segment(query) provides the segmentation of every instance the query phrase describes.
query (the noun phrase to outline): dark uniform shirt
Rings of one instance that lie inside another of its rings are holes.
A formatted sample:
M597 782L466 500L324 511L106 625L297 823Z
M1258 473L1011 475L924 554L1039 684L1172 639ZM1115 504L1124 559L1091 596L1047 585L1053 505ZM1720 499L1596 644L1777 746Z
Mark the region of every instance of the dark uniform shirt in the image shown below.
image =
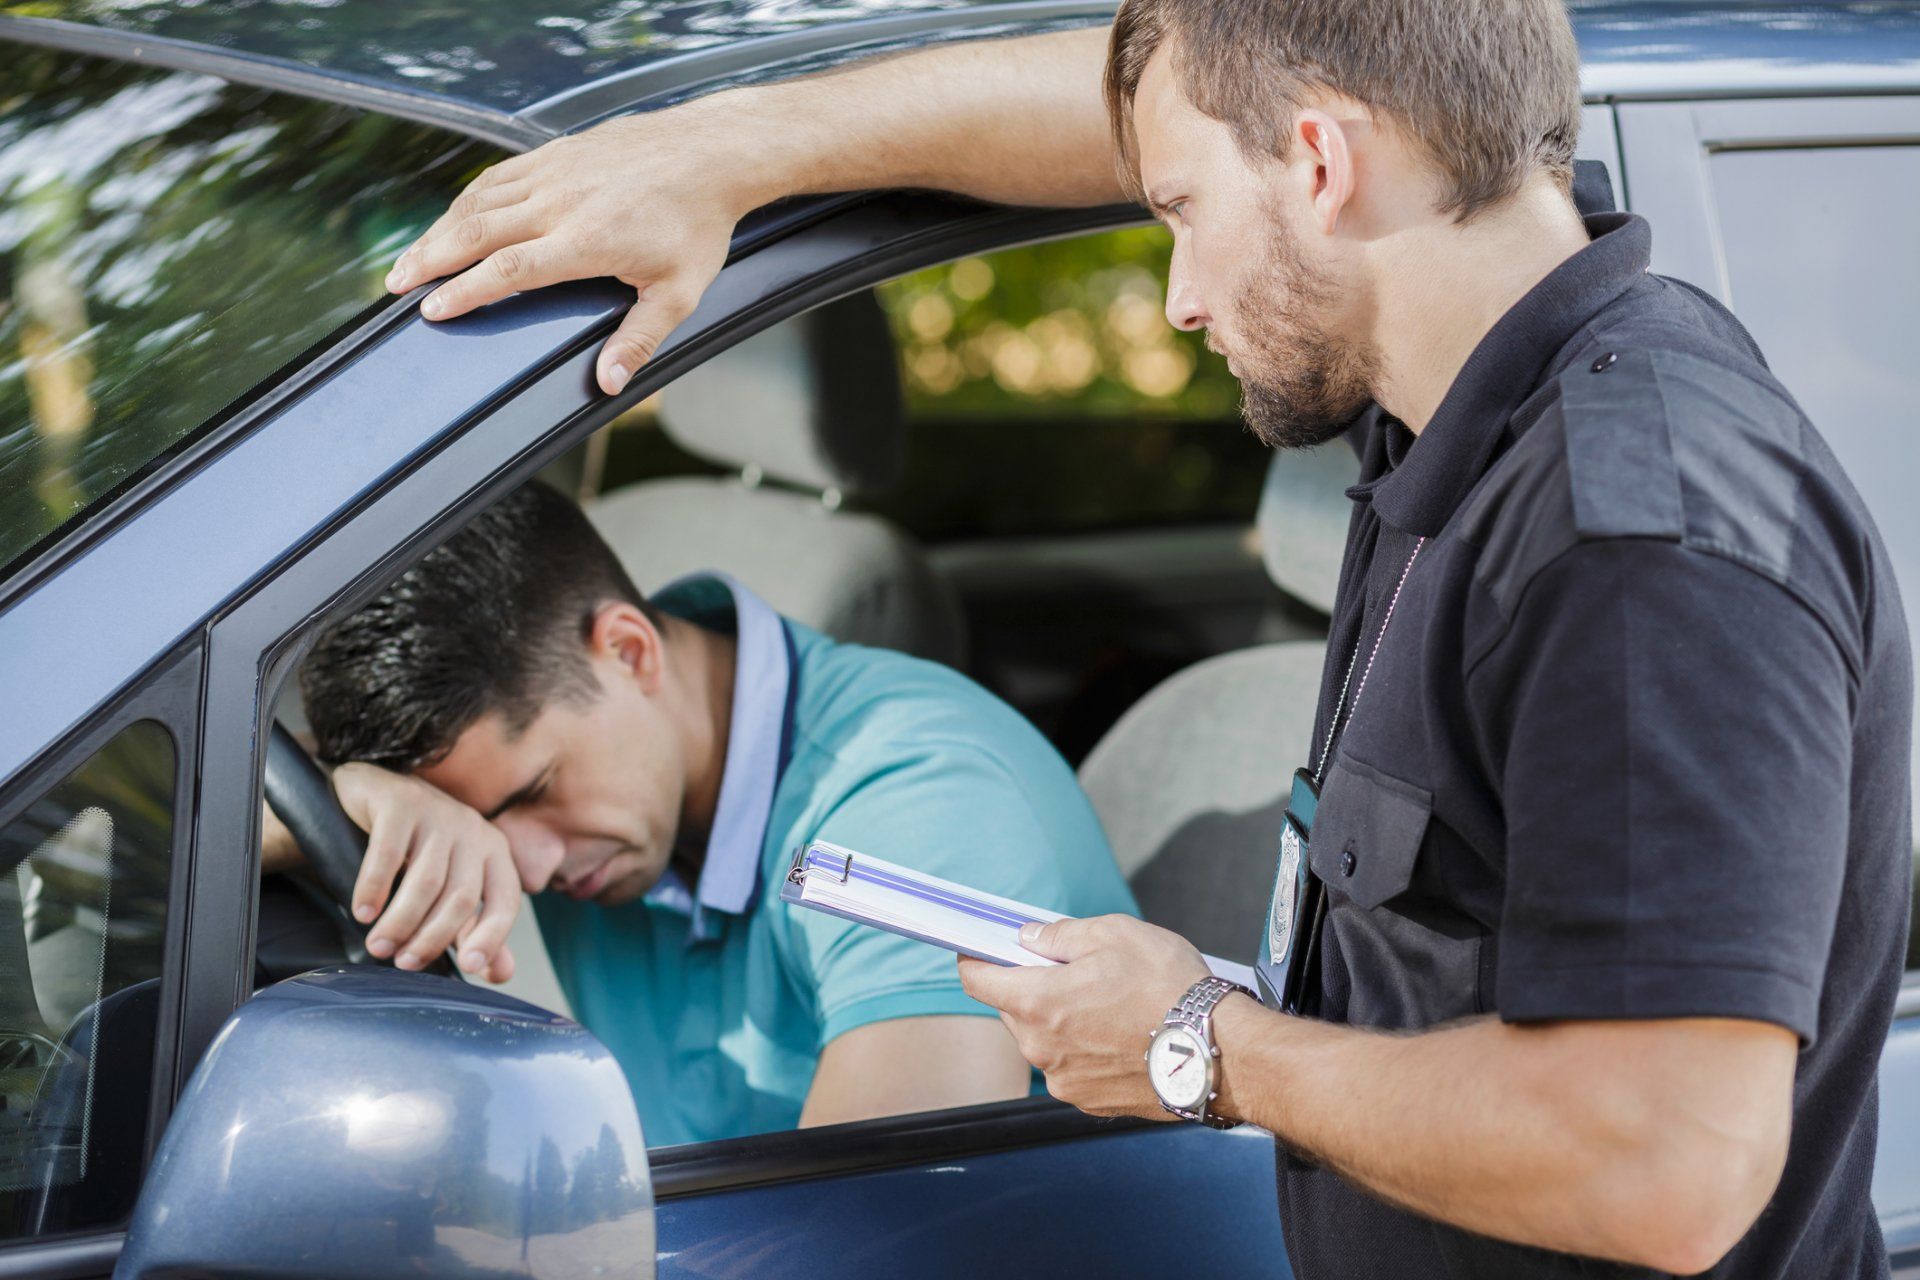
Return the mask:
M1888 1262L1869 1196L1877 1124L1876 1068L1900 981L1909 892L1912 665L1889 557L1861 501L1830 451L1730 313L1689 285L1648 274L1650 228L1636 216L1589 217L1590 244L1528 293L1479 343L1419 439L1376 409L1355 428L1362 459L1313 745L1322 744L1352 653L1364 664L1417 539L1426 537L1325 778L1308 857L1328 889L1316 1012L1332 1021L1405 1030L1488 1013L1510 1021L1718 1016L1778 1023L1800 1036L1790 1156L1772 1204L1712 1276L1887 1276ZM1395 1209L1282 1149L1278 1192L1292 1260L1301 1277L1625 1275L1634 1270L1497 1242Z

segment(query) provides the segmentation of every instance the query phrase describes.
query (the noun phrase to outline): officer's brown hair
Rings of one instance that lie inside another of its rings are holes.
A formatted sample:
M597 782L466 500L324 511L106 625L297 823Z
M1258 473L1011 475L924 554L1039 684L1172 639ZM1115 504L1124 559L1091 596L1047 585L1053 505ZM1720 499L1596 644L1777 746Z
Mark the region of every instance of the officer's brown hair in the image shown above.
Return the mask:
M1138 160L1132 125L1132 105L1143 70L1159 48L1169 46L1181 91L1199 111L1229 126L1242 150L1251 158L1284 158L1289 128L1308 94L1329 90L1359 101L1425 151L1438 175L1435 209L1462 221L1514 194L1532 173L1542 168L1569 185L1580 110L1578 53L1563 0L1124 0L1114 23L1104 85L1124 182L1139 195Z

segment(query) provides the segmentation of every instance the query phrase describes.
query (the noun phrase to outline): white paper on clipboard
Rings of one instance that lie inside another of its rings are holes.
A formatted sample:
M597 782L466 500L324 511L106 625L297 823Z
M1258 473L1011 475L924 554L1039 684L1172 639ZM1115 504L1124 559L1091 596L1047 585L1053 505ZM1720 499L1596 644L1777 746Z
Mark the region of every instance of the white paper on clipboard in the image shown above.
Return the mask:
M1022 924L1058 920L1062 914L987 893L827 842L815 841L796 851L780 895L784 901L929 943L958 953L1006 966L1043 966L1060 963L1025 949L1017 937ZM1214 974L1251 987L1255 978L1250 966L1205 956Z

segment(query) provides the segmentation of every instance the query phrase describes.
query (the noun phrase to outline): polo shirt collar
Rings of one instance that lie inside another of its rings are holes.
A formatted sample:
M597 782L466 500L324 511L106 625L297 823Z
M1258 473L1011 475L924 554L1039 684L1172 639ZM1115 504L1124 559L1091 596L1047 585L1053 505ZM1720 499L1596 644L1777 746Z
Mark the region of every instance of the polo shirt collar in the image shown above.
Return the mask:
M1386 474L1349 492L1356 499L1369 499L1381 520L1413 536L1436 536L1488 467L1514 413L1543 381L1554 359L1598 313L1646 274L1650 260L1651 234L1646 220L1634 214L1604 213L1584 218L1592 242L1554 269L1495 323L1467 358L1428 425ZM1384 413L1379 416L1389 434L1408 430Z
M762 850L790 735L793 653L782 618L771 606L728 574L702 574L679 579L655 594L652 601L663 610L699 624L733 632L736 638L735 672L726 756L714 819L698 884L691 892L670 872L647 897L651 904L692 914L694 937L710 937L717 922L707 920L707 912L741 915L751 908L759 881Z

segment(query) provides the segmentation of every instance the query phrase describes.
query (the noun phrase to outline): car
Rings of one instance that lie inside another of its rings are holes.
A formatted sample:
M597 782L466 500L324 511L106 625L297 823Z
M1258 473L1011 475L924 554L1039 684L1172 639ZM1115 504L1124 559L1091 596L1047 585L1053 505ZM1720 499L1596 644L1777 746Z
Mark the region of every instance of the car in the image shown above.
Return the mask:
M1286 1274L1266 1135L1085 1116L1044 1098L648 1151L618 1069L547 987L512 995L366 963L339 903L355 837L295 741L291 673L314 636L504 493L543 472L577 491L645 588L689 568L728 568L802 621L962 666L1024 711L1076 762L1147 914L1229 954L1254 937L1288 761L1311 714L1350 460L1326 451L1268 462L1248 440L1171 408L1204 357L1137 318L1139 271L1105 270L1100 313L1147 353L1099 387L1120 410L1036 444L1034 421L966 419L957 380L1026 387L1055 328L965 334L966 307L1021 262L1069 275L1077 260L1017 246L1145 235L1141 209L1020 210L912 191L786 201L748 217L700 308L618 398L594 389L592 355L632 296L608 280L543 288L437 326L378 284L389 259L486 163L614 115L902 48L1107 22L1114 6L1075 0L625 3L0 0L0 656L0 1276L662 1275ZM1908 445L1920 270L1904 211L1920 206L1920 4L1637 3L1576 3L1586 99L1580 152L1655 229L1654 265L1732 302L1855 477L1908 583L1920 582L1920 455ZM1883 1055L1875 1201L1897 1276L1920 1277L1920 965L1913 956ZM259 877L262 790L315 856L317 878ZM1171 752L1172 733L1204 706L1208 739ZM924 420L903 419L897 358Z

